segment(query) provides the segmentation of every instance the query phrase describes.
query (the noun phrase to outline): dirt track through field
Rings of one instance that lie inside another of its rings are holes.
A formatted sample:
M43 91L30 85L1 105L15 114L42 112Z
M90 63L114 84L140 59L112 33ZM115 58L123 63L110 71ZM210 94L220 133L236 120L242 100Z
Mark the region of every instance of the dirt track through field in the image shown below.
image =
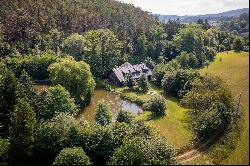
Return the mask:
M177 157L177 161L182 164L183 164L196 158L200 156L202 152L205 152L207 150L222 137L225 133L228 127L229 123L228 121L224 121L218 130L205 142L200 144L198 148L190 150L181 154L178 156Z

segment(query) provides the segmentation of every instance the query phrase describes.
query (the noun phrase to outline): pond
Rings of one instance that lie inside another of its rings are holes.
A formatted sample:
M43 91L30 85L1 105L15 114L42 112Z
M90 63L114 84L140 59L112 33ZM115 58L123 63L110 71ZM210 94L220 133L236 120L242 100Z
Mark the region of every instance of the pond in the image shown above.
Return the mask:
M95 91L94 95L92 98L90 105L83 109L78 117L79 118L83 115L85 119L93 122L95 118L96 109L99 101L104 100L107 104L110 109L113 116L113 120L114 120L118 112L122 109L126 111L130 111L133 113L137 114L142 112L142 110L139 106L134 103L130 102L126 100L121 99L119 95L115 93L103 90L98 89L96 90Z

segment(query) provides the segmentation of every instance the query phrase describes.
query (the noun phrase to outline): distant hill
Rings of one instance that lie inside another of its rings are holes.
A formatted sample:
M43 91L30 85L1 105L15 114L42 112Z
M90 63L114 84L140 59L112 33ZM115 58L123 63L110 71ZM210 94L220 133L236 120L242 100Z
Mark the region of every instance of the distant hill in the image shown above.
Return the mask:
M187 16L170 15L162 15L156 14L154 15L158 16L161 21L168 21L169 19L171 20L175 20L179 18L183 23L188 23L195 22L199 19L208 19L210 21L216 21L222 18L224 18L238 16L244 13L249 13L249 8L241 8L243 9L238 9L229 11L216 14L197 15L193 16L185 15Z

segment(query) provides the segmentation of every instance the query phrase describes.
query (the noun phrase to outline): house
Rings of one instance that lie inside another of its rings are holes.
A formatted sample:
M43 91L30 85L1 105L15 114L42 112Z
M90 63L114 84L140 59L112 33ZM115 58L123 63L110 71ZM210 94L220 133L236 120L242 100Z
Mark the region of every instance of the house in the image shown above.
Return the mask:
M133 80L134 79L137 80L144 74L148 77L149 81L150 79L151 81L152 73L151 69L147 67L145 63L133 65L127 62L120 66L112 69L112 71L109 76L108 79L108 80L116 85L120 86L125 85L127 81L129 76L131 75Z

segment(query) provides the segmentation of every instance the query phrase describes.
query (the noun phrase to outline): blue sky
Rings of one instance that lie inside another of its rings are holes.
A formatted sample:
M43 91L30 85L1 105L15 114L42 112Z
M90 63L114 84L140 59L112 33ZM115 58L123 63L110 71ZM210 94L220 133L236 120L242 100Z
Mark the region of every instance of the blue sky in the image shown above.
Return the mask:
M117 0L119 1L132 4L154 14L178 15L182 16L183 15L190 15L209 14L218 13L235 9L244 8L250 7L249 6L249 1L247 0Z

